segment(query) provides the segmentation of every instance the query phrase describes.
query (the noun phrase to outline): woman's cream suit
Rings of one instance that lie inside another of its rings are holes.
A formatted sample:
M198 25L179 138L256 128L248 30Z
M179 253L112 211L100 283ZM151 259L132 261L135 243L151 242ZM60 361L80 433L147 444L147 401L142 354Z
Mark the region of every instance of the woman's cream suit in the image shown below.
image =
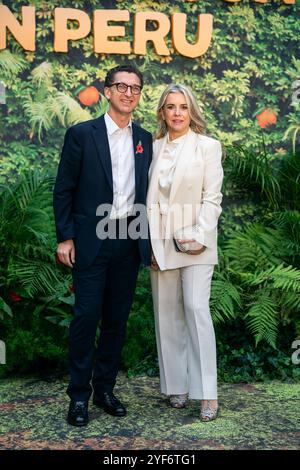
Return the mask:
M176 159L176 166L169 194L168 204L162 211L159 184L162 164L168 140L167 136L155 142L153 160L150 170L150 179L147 203L152 249L160 270L151 272L151 276L156 326L156 332L162 392L169 395L189 393L190 398L201 399L217 399L216 349L214 331L209 309L210 289L214 266L217 262L217 224L221 209L222 194L220 193L223 177L223 172L221 164L221 146L218 140L189 131L178 148ZM197 256L176 251L173 237L183 229L184 238L193 238L206 247L205 251Z

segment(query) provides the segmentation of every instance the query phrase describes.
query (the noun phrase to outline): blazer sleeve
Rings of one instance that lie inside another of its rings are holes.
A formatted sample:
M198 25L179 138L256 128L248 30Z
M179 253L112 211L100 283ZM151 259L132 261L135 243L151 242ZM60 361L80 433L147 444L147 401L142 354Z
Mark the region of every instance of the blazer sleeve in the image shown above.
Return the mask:
M209 247L213 247L216 241L216 230L218 222L218 219L222 211L221 207L222 197L221 189L223 180L223 170L221 162L222 154L222 150L220 142L214 139L209 145L205 152L204 170L202 192L202 198L198 220L198 224L194 227L195 235L195 240L205 246Z
M53 196L53 202L57 239L58 243L62 242L69 239L75 238L75 232L72 212L74 196L78 181L80 171L82 151L79 138L73 126L66 132L56 179Z

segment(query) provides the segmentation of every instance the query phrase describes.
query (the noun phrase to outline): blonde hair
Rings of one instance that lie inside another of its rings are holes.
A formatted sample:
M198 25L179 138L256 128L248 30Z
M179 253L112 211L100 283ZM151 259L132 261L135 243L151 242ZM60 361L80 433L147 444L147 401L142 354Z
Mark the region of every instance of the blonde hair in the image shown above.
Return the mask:
M205 134L206 124L204 119L199 108L197 101L193 93L189 87L184 85L176 84L170 84L164 91L160 97L157 109L157 120L158 126L155 138L159 139L163 137L167 134L167 127L161 112L167 98L170 93L176 93L180 92L184 95L187 103L189 114L191 120L190 124L190 128L196 133L201 134Z

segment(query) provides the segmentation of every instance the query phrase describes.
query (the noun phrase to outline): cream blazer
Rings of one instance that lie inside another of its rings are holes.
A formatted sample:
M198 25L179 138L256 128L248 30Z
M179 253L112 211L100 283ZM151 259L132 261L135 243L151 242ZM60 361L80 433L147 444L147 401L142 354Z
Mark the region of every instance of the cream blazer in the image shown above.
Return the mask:
M213 138L198 134L190 130L177 158L177 163L170 192L169 203L165 219L166 231L162 230L162 218L159 205L159 187L158 180L160 163L167 140L166 136L154 142L152 163L149 172L149 186L147 198L147 211L149 223L152 249L158 264L161 270L173 269L192 265L205 264L218 264L217 247L217 224L221 211L223 171L221 163L222 150L220 142ZM197 256L175 251L174 234L178 235L177 231L181 231L182 228L187 236L192 236L199 242L207 247L205 251ZM161 236L165 232L165 239Z

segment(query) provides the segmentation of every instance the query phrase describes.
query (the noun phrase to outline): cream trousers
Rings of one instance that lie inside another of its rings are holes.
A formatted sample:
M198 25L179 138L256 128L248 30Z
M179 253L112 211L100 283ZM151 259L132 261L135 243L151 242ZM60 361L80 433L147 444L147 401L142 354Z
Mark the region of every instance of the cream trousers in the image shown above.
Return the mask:
M191 399L217 399L217 378L215 334L209 308L210 291L214 265L194 265L177 269L162 271L151 271L151 280L155 317L156 335L160 374L161 392L168 395L188 393Z

